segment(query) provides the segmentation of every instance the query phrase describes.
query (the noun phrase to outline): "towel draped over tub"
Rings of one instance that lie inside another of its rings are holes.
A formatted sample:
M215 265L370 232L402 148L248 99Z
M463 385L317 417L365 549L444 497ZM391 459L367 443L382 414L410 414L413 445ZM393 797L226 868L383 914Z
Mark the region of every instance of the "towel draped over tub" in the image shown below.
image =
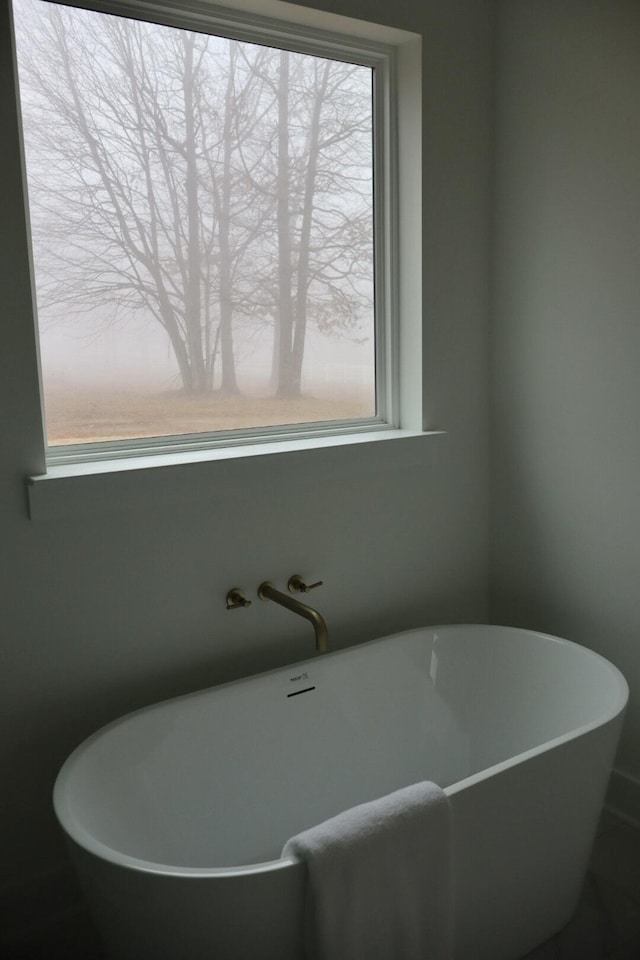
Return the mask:
M308 960L451 960L453 931L453 892L450 809L446 795L435 783L421 782L346 811L291 838L284 846L283 855L305 861L308 873L305 935Z

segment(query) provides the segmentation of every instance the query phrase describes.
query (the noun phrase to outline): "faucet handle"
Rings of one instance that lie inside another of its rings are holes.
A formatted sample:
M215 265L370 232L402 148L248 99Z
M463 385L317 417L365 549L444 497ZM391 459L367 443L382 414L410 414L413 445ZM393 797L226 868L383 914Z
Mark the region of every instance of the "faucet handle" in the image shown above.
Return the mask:
M292 575L288 581L288 588L291 593L306 593L324 584L322 580L311 584L306 584L300 575Z
M226 609L229 610L237 609L247 607L251 605L251 601L246 598L243 592L240 588L233 588L226 594Z

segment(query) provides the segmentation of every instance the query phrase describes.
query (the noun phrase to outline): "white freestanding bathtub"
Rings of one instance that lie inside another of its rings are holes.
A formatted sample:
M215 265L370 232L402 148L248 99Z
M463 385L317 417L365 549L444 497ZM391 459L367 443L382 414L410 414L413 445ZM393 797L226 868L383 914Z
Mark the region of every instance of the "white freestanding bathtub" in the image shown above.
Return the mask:
M579 895L620 731L629 689L619 670L598 655L573 643L518 628L449 625L409 631L271 672L161 703L120 719L90 737L66 761L55 784L54 803L109 958L116 960L303 960L302 928L306 873L305 865L279 856L288 837L343 810L419 780L433 780L447 791L452 810L456 960L517 960L568 922Z

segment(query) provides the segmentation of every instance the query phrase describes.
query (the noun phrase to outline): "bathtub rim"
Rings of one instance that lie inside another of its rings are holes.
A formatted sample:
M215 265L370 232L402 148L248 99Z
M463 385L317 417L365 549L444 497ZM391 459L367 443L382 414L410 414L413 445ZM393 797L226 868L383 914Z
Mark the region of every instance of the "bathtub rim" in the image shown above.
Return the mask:
M64 761L54 782L53 805L57 819L67 837L85 851L115 866L149 874L184 879L238 877L271 872L300 865L300 861L293 857L285 857L249 864L219 867L189 867L153 862L129 856L97 839L82 826L68 809L67 788L75 764L100 736L137 715L160 707L240 684L255 678L265 678L287 669L317 662L318 655L302 660L151 703L129 712L100 727L81 742ZM502 633L516 633L574 648L578 655L596 659L618 684L610 709L587 723L442 788L446 796L450 797L506 770L607 725L625 711L629 695L628 683L620 670L607 658L588 647L564 638L523 627L477 623L453 624L449 623L410 628L323 654L323 660L406 636L412 633L454 630L469 632L482 628Z

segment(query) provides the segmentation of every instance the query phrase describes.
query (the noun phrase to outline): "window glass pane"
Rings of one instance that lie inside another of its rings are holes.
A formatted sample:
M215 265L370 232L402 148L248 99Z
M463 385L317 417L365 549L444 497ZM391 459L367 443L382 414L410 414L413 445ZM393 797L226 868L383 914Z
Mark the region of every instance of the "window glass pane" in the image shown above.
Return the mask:
M351 63L34 0L15 0L14 7L45 408L49 446L376 416L374 318L372 69Z

